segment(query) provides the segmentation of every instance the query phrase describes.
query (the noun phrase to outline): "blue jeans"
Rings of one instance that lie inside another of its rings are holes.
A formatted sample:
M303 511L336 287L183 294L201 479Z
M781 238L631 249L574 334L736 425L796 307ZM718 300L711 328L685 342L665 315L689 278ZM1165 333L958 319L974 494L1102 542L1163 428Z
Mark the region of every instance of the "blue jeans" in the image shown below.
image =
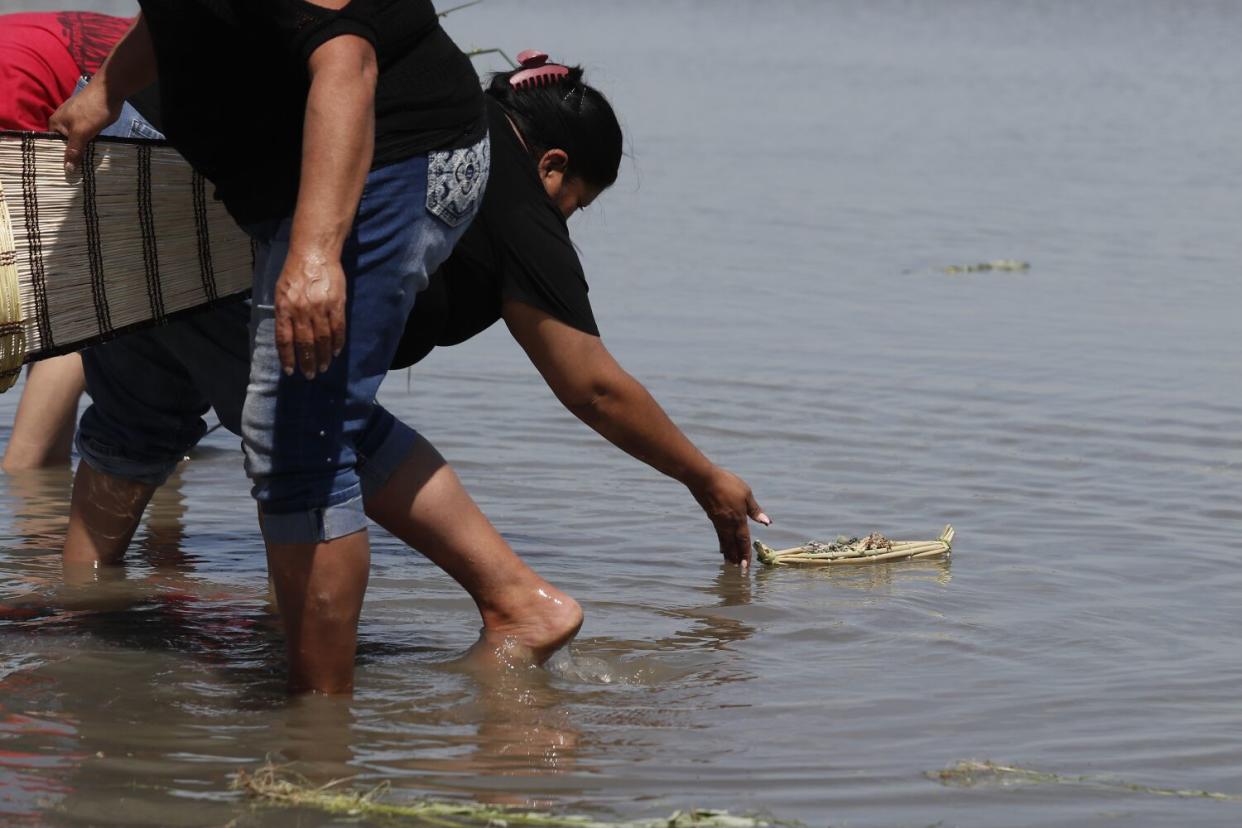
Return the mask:
M389 368L417 293L427 286L429 274L447 258L477 210L488 170L486 142L475 149L469 194L450 199L454 209L446 211L440 183L468 172L463 168L444 174L445 153L433 158L437 179L429 189L427 156L419 156L369 173L353 227L341 255L346 277L346 345L327 370L308 380L299 372L284 374L275 345L274 294L288 251L292 218L250 229L258 243L250 324L250 375L241 424L246 467L258 505L265 539L270 543L314 543L332 540L367 528L359 464L395 469L412 447L412 432L394 428L395 420L375 404L375 395Z
M122 105L121 113L117 120L99 133L100 136L127 138L137 138L162 140L165 136L151 124L132 106L127 102ZM85 76L78 80L73 95L77 94L85 88L89 81Z
M84 463L107 475L150 485L161 485L207 430L202 416L213 406L224 427L238 434L248 371L248 304L240 301L161 326L130 333L82 351L87 390L93 402L82 414L74 443Z
M251 229L260 239L255 278L256 302L224 306L159 327L125 335L82 352L92 401L80 423L75 445L85 463L110 476L155 485L162 483L207 429L201 417L213 406L224 427L242 436L267 539L288 544L332 540L366 527L360 497L382 486L410 451L417 434L373 401L417 293L426 284L428 272L442 262L477 210L489 167L485 142L471 151L433 154L432 186L428 186L426 157L372 171L343 258L347 276L347 346L328 371L313 380L284 376L275 354L271 296L288 248L289 220ZM446 183L474 179L470 192ZM420 188L426 195L425 204L415 198Z
M241 419L249 374L250 302L238 301L160 326L130 333L82 351L87 387L93 401L81 417L75 443L83 462L110 476L149 485L161 485L206 432L205 413L212 407L224 428L241 437ZM416 432L377 403L374 408L375 433L387 434L382 444L361 460L358 469L365 498L385 484L416 438Z

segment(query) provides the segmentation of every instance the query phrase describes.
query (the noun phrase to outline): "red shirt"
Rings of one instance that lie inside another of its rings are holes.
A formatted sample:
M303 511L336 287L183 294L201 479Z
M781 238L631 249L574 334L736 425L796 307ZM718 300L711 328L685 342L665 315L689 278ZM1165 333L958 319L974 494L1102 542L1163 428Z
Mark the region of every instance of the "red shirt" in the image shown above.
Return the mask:
M0 129L45 130L51 114L71 95L80 76L93 74L131 24L132 20L89 12L50 12L0 15Z

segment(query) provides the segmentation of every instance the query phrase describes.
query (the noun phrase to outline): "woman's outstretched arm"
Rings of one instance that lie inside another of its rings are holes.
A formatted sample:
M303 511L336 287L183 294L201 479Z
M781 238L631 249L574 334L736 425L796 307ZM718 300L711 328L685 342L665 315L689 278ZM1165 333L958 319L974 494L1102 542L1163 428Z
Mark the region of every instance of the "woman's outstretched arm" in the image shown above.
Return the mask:
M740 478L710 461L678 428L643 385L626 372L597 337L582 332L525 303L507 299L502 314L510 330L562 404L593 429L621 449L686 486L712 522L718 535L721 553L729 562L749 564L750 540L748 517L765 524L771 523L756 502L749 486Z

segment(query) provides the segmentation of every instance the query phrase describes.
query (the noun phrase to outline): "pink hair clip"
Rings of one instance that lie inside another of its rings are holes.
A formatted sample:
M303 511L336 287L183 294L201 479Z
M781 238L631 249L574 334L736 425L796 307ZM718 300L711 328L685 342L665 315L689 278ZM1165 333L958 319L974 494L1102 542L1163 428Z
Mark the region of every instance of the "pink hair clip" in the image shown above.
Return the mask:
M570 71L568 67L554 63L548 64L549 56L541 51L531 49L518 53L517 60L522 69L510 77L509 83L513 89L522 89L537 88L554 85L559 79L568 75Z

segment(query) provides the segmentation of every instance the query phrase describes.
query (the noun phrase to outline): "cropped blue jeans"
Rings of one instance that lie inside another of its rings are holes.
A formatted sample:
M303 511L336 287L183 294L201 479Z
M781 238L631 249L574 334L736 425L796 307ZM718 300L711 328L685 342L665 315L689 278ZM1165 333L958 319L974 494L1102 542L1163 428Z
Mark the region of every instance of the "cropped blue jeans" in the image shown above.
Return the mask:
M266 540L279 543L306 543L333 540L367 527L357 466L364 457L404 456L411 446L393 443L392 417L378 415L373 399L389 367L417 293L427 285L429 273L448 256L460 233L426 211L427 158L417 157L370 173L353 228L343 248L342 265L346 273L346 346L326 371L308 379L299 372L284 374L275 344L274 292L288 252L292 218L247 229L258 242L250 319L250 374L241 424L246 471L251 478Z
M366 528L363 493L383 483L408 454L417 435L375 402L375 395L391 361L418 292L426 286L429 273L445 260L477 211L489 168L487 141L472 148L414 158L371 171L341 260L346 274L346 346L328 369L309 381L299 373L285 376L276 353L273 304L276 283L288 252L291 218L246 228L258 242L251 304L221 308L166 326L128 335L84 352L88 387L94 401L81 420L76 444L84 460L109 475L159 485L204 431L202 416L210 403L228 429L240 432L266 541L277 543L315 543L336 539Z

